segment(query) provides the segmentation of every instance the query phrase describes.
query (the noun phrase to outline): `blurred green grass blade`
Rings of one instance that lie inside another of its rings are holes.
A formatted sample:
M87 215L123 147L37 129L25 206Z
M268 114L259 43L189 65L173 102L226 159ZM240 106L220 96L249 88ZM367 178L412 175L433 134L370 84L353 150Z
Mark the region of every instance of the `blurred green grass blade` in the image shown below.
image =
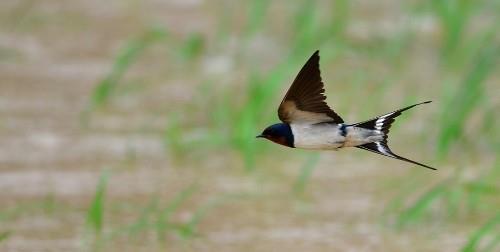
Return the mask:
M122 231L124 231L130 235L135 235L139 233L141 231L147 230L150 226L150 218L157 210L158 206L158 202L159 200L157 196L154 196L150 201L150 203L143 209L142 209L141 213L136 221L127 227Z
M10 237L11 233L12 232L6 231L4 232L0 232L0 243L6 240Z
M161 212L162 213L158 216L163 219L173 213L196 192L198 188L197 186L193 184L178 193Z
M494 249L499 247L500 241L500 231L498 231L497 233L496 231L496 236L493 232L493 236L494 236L489 244L486 245L484 249L484 252L493 252L498 250L494 250Z
M438 156L442 159L447 153L452 143L462 136L463 128L468 118L472 112L479 104L485 92L484 83L486 79L494 70L500 54L500 47L488 47L481 51L473 62L471 68L468 72L459 89L455 94L450 102L444 108L440 132L438 138Z
M248 171L252 170L255 166L256 145L255 134L258 130L257 130L255 121L255 117L253 112L244 111L240 119L239 128L239 142L240 150L243 154L244 161L245 167Z
M318 37L316 33L318 29L316 21L316 5L317 5L315 1L303 1L296 14L294 22L294 33L297 36L293 39L294 43L293 47L294 49L294 53L299 54L303 51L308 50L312 51L318 47L315 42Z
M233 122L237 123L236 124L232 133L233 143L242 154L247 171L251 171L255 166L255 156L258 151L257 149L255 136L259 134L262 129L258 128L257 125L261 125L265 122L268 126L270 124L267 117L262 114L272 112L267 108L274 106L276 94L279 84L285 76L281 66L278 69L274 71L267 76L262 78L255 75L251 76L248 82L247 89L248 98L242 109L235 113L236 117Z
M484 178L478 178L477 180L466 184L464 189L468 192L467 203L468 210L471 212L476 212L477 208L481 206L480 202L483 197L488 195L492 196L496 195L500 192L500 188L497 188L493 185L487 184Z
M108 171L104 171L101 176L99 180L95 194L90 207L87 212L87 216L86 220L87 226L97 234L100 234L102 231L104 216L105 193L108 181L109 175Z
M230 34L230 29L232 21L231 20L232 16L231 15L233 12L231 7L227 4L224 4L220 5L216 5L218 9L216 13L217 18L218 16L216 32L217 44L224 44L228 38Z
M402 212L399 217L397 221L397 227L402 227L408 224L413 223L421 219L425 213L431 206L441 196L448 191L448 186L447 188L448 183L440 183L434 187L422 196L411 206Z
M200 33L193 33L188 36L188 37L184 42L182 47L180 51L181 55L184 60L189 61L193 60L199 57L203 52L205 48L205 40L202 34Z
M461 252L489 251L493 251L494 248L498 243L500 227L500 211L495 217L490 220L470 236L468 241L466 245L462 248ZM485 246L489 249L487 250L478 250L478 247L483 239L489 235L494 236L494 238L489 245Z
M448 188L447 192L445 193L444 197L447 203L447 213L448 211L447 217L451 219L457 216L458 212L465 194L464 195L464 191L462 187L457 186L457 187Z
M474 10L474 6L473 1L469 0L430 0L431 7L440 22L441 27L444 34L444 39L442 46L442 55L444 56L448 63L451 63L454 55L459 50L457 50L462 40L465 29L468 21L472 15L472 11Z
M478 208L486 206L481 200L486 197L494 197L500 193L500 185L496 182L500 180L500 159L498 156L491 169L487 171L480 176L476 179L464 184L464 190L468 192L467 204L470 212L475 212Z
M266 19L266 15L268 8L271 3L271 1L265 0L252 0L254 1L249 1L250 6L248 13L248 19L246 31L246 37L252 36L254 34L260 29L263 28L263 25Z
M231 196L224 195L210 199L196 210L191 219L184 225L182 227L179 231L181 236L185 238L191 238L196 232L197 227L200 222L203 218L207 216L210 211L219 205L227 201Z
M467 188L469 192L476 192L482 194L487 194L494 195L498 193L500 193L500 189L498 185L491 184L485 183L484 179L478 179L478 180L470 182L471 183L466 184L466 188Z
M346 28L349 21L350 7L350 1L346 0L334 0L333 3L333 10L332 8L333 17L331 22L330 33L335 36L340 37L342 36Z
M310 155L309 155L301 168L301 170L300 174L295 183L293 187L293 191L297 194L303 193L308 182L311 176L313 171L317 165L319 161L320 157L319 153L315 153Z
M92 95L91 106L90 110L103 105L108 101L111 95L124 74L128 69L137 59L143 51L155 42L160 40L166 37L167 33L163 28L152 28L145 32L140 38L129 41L126 46L121 49L114 61L112 69L104 79L100 81L94 90Z
M210 116L212 117L210 119L213 124L215 129L211 132L212 141L218 145L231 144L231 139L227 137L227 132L231 132L229 130L234 124L233 120L234 116L234 109L230 99L231 95L222 95L222 98L215 101L214 109Z
M168 230L172 231L178 228L177 226L170 223L170 218L172 214L178 210L180 206L184 203L197 191L198 187L193 184L178 193L169 203L163 210L159 212L156 222L156 228L157 236L159 240L164 240L165 235Z
M186 147L187 147L184 141L184 133L182 123L180 118L180 114L177 112L173 112L169 114L168 119L167 125L164 130L163 139L164 146L168 148L168 150L174 154L173 157L178 157L185 153Z
M116 79L115 74L114 74L107 77L99 83L97 87L94 89L92 99L92 107L96 107L102 105L107 100L111 93L112 88L113 88L116 83Z

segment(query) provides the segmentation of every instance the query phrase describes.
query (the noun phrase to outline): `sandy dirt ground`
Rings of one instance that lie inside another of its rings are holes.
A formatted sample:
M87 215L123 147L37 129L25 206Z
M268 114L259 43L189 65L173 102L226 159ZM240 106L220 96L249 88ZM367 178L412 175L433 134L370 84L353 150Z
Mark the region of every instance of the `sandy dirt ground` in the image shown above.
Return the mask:
M155 82L137 96L123 96L112 107L93 114L88 126L81 125L82 113L88 106L92 90L111 68L114 57L127 40L137 35L151 23L166 24L177 37L195 30L202 30L209 36L213 36L211 28L216 21L213 8L205 1L54 1L0 1L0 141L0 231L8 232L8 238L0 243L0 251L88 251L85 218L102 170L112 170L107 193L104 233L112 233L135 222L144 208L156 201L163 206L180 191L194 185L193 196L173 216L174 221L181 222L192 217L200 206L210 205L208 212L199 222L195 237L186 239L167 232L165 242L159 242L154 232L145 230L133 235L118 234L102 245L102 251L456 251L463 246L466 238L474 226L459 223L453 224L436 221L400 230L392 229L382 217L387 205L405 185L399 180L410 178L433 185L450 174L446 170L435 173L357 150L322 154L305 192L299 197L290 192L302 164L286 158L289 150L281 149L275 152L284 158L281 164L268 157L259 162L258 170L250 174L245 172L237 153L230 150L217 150L209 155L180 160L166 150L162 138L168 111L166 103L190 101L196 83L176 77ZM405 141L399 141L396 146L404 153L411 153L411 147L403 147ZM415 119L427 113L420 111L411 115ZM425 153L412 156L426 160ZM138 71L149 66L139 63Z

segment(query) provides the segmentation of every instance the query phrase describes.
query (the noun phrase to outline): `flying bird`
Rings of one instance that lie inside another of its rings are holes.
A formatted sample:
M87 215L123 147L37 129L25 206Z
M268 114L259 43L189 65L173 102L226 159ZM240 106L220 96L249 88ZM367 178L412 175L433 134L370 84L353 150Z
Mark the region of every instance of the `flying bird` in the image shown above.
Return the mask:
M348 124L334 111L328 105L325 101L326 99L324 87L320 74L319 63L319 51L316 51L309 59L299 72L278 108L278 117L283 122L269 126L257 137L267 139L278 144L293 148L321 150L336 150L347 147L355 147L400 160L412 163L429 169L436 170L432 167L400 156L392 152L388 145L388 134L392 123L402 112L421 104L429 103L432 101L421 102L377 117L363 122Z

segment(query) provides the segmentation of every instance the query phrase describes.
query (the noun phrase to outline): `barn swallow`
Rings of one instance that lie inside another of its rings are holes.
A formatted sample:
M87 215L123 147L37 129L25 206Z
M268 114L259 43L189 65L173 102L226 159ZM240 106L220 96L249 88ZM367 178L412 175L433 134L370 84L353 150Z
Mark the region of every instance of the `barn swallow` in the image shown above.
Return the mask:
M434 170L436 169L427 165L402 157L392 152L388 145L388 134L392 123L402 112L421 104L430 103L431 101L422 102L361 122L347 125L342 118L327 105L324 87L320 74L319 63L319 51L316 51L309 59L297 75L278 108L278 117L283 122L269 126L258 136L287 147L318 150L336 150L347 147L355 147L400 160L408 162Z

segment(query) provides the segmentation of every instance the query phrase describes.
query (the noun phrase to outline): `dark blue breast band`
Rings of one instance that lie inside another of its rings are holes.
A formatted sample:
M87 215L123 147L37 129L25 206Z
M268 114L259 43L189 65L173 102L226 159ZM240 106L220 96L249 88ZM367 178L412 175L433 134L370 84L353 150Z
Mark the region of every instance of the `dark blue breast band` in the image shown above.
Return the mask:
M346 137L347 133L346 128L347 126L344 124L339 124L339 126L340 134L344 137Z

